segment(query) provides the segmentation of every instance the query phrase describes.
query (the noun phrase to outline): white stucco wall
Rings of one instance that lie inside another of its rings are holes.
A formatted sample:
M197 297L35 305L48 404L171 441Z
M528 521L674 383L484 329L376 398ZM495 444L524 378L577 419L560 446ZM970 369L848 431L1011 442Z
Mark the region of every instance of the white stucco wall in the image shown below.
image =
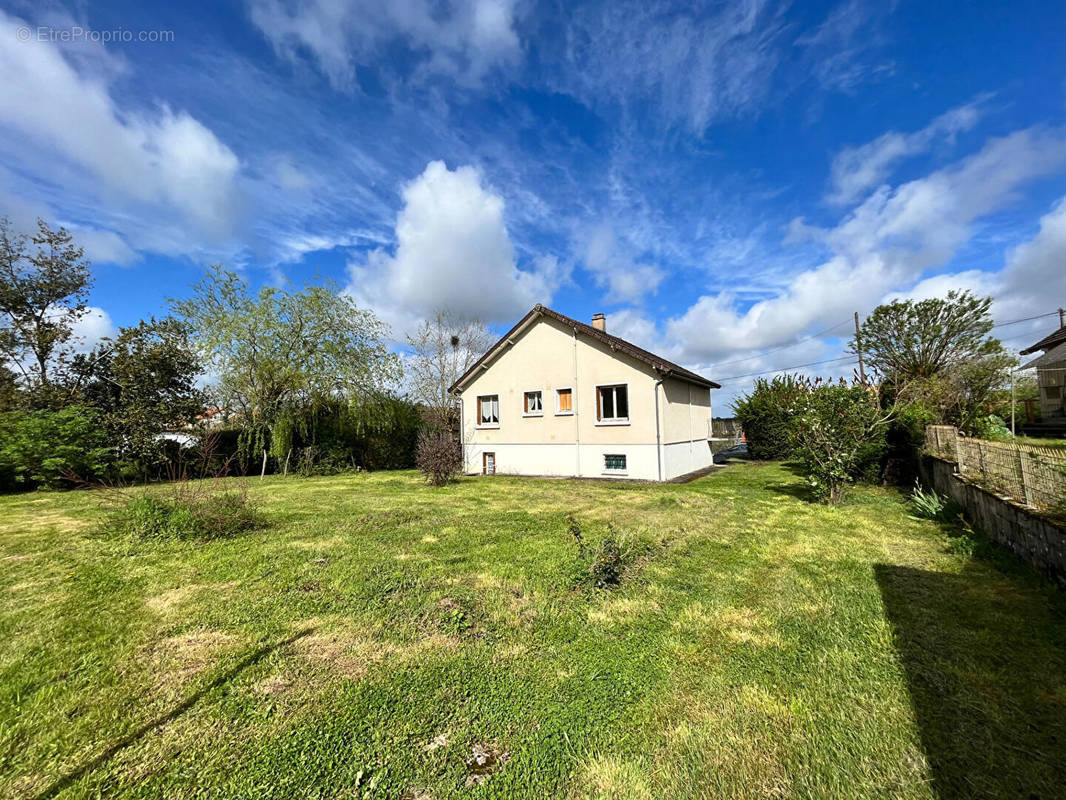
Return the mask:
M657 374L651 367L575 331L553 319L542 317L510 342L461 392L465 472L481 473L485 451L495 453L497 473L510 474L658 479L662 461L662 478L668 479L711 464L709 447L710 403L708 390L671 378L658 390L660 446L657 450L656 401ZM596 386L624 383L628 387L629 421L622 425L596 421ZM499 427L477 425L477 397L489 395L499 396ZM537 417L524 414L524 392L534 390L542 392L543 413ZM556 413L556 389L572 389L573 414ZM624 473L606 471L604 454L626 454L627 467Z

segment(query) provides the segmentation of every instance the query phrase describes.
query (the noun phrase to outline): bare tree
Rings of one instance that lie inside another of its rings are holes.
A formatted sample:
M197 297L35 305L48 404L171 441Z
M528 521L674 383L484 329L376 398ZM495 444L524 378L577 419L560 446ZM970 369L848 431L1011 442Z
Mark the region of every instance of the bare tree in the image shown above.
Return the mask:
M454 412L454 405L448 389L492 344L493 338L483 323L476 319L467 319L447 310L438 310L431 319L426 320L416 333L407 337L408 344L414 352L408 366L413 397L435 413L440 421L448 420Z

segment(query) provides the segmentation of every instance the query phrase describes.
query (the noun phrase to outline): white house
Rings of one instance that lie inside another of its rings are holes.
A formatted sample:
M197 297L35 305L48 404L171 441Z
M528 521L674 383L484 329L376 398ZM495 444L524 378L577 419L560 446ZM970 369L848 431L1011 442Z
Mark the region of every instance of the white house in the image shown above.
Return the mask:
M1039 351L1043 351L1039 357L1023 365L1023 369L1036 368L1038 379L1040 415L1045 422L1062 421L1066 413L1066 324L1062 324L1058 329L1031 346L1020 351L1020 355L1028 355Z
M538 304L450 387L460 400L462 445L465 473L476 473L668 480L712 465L710 390L720 385L606 332L605 316L597 313L589 326Z

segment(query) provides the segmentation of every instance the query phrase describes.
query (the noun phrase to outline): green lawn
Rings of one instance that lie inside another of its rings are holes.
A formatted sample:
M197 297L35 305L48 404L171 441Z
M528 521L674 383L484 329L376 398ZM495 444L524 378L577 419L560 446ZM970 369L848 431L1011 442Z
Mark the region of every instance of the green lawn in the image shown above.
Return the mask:
M272 526L236 539L203 544L134 542L101 535L102 493L34 494L0 498L0 791L3 797L462 798L1066 797L1066 603L1059 592L1008 560L967 555L970 543L910 517L899 493L859 488L841 508L806 503L801 480L783 466L741 464L690 484L661 486L499 478L467 479L443 490L426 487L412 472L247 482ZM613 591L574 590L574 545L565 528L572 511L595 546L611 523L639 556ZM475 747L488 758L483 770L466 765Z

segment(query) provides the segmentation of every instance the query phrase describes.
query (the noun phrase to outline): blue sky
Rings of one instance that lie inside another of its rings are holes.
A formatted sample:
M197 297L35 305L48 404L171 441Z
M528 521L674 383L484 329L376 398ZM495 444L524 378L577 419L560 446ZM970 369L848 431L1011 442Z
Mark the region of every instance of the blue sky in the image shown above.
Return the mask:
M539 3L504 0L370 2L247 0L243 3L0 3L0 212L24 228L38 215L73 229L95 264L94 317L83 324L89 338L164 310L213 261L241 270L253 284L330 278L389 322L397 339L434 308L446 306L505 328L537 301L579 318L607 312L609 329L718 379L839 357L850 316L896 296L928 296L959 286L994 295L1000 322L1049 312L1066 303L1066 17L1060 2L736 2L694 7L661 3ZM1056 323L1050 318L998 330L1017 347ZM717 414L749 380L737 377L715 396ZM851 372L847 361L813 367L818 374ZM142 31L165 31L168 41L138 41Z

